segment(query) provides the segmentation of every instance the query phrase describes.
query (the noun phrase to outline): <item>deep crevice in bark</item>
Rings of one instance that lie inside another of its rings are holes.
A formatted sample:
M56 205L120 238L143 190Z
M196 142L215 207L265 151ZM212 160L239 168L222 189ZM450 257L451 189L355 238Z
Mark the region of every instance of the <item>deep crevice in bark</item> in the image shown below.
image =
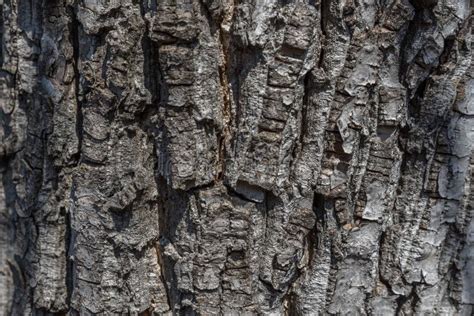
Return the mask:
M75 97L77 109L76 114L76 134L78 138L78 151L74 158L76 160L76 164L80 164L82 160L83 126L83 105L82 107L84 97L81 92L82 91L81 84L81 76L79 68L79 63L81 58L80 51L80 39L79 35L80 29L80 24L76 16L76 6L69 6L68 9L71 21L70 20L70 25L71 43L73 47L73 57L74 81Z

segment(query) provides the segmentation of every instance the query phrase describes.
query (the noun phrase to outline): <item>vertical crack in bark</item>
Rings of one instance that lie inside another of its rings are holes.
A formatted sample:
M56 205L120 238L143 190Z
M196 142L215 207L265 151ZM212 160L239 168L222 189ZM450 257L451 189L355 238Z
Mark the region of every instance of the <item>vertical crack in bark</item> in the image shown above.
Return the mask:
M71 216L71 210L67 210L62 207L61 210L64 212L66 229L65 227L65 244L66 266L66 288L67 292L66 299L66 305L71 309L71 304L72 294L74 287L74 271L73 248L73 242L74 244L73 236Z
M77 152L71 157L73 159L76 166L81 162L83 135L83 124L82 101L80 94L80 75L79 64L80 54L79 25L76 14L76 5L71 5L66 8L69 20L68 23L70 42L73 49L73 58L72 63L74 75L74 86L76 105L76 115L75 130L78 140ZM67 294L66 295L66 304L70 313L72 311L71 302L75 285L74 276L75 267L74 248L74 233L72 225L72 213L74 209L74 205L68 209L64 209L65 223L65 238L66 272L65 278ZM74 203L75 199L75 185L74 182L70 190L70 195L71 203Z
M305 75L303 79L303 101L301 113L300 129L298 137L298 141L293 148L292 153L292 159L290 162L290 170L292 170L297 161L298 157L297 156L302 152L304 144L304 139L307 132L307 123L308 115L307 117L308 109L311 105L311 98L310 94L311 94L314 88L312 74L310 69Z
M160 279L162 283L164 288L167 301L169 307L172 311L172 306L168 286L166 280L164 276L165 267L163 261L163 260L159 246L159 244L155 243L154 248L156 252L157 258L157 264L159 265L160 269Z
M230 56L229 57L230 39L229 30L222 24L231 22L234 12L234 3L232 3L226 14L219 30L219 44L221 52L222 62L219 66L219 76L221 89L223 96L223 125L221 135L219 135L218 146L218 163L217 180L222 180L225 170L226 149L231 139L232 110L231 107L231 87L228 81Z
M327 216L324 205L325 201L324 195L318 193L314 193L313 200L313 211L316 217L315 224L313 228L310 232L308 236L309 244L308 242L309 258L308 266L312 268L315 248L319 248L321 241L321 234L327 225Z
M159 56L159 49L158 44L150 38L149 22L145 19L147 9L142 2L140 5L140 12L142 17L146 23L146 29L141 41L144 57L143 72L145 79L145 86L151 94L151 104L147 104L146 108L139 118L141 128L152 140L156 140L158 132L155 123L155 119L158 112L162 86L161 82L162 76L160 69ZM157 146L156 141L153 141L153 147L154 173L155 185L158 191L163 191L159 193L158 200L158 229L160 236L157 236L158 239L162 238L166 226L167 216L165 209L165 202L162 196L164 191L169 189L159 174L159 164L157 156ZM160 241L153 244L157 258L157 263L160 268L159 277L164 289L168 306L172 311L170 292L165 276L166 269L160 248Z
M378 256L377 268L379 281L386 287L390 294L394 294L392 287L389 280L385 279L383 275L383 271L381 269L381 265L383 257L383 247L385 242L385 238L387 233L384 231L382 231L379 241Z
M298 311L297 298L295 293L290 291L289 292L289 293L285 295L283 299L284 315L286 316L299 315Z
M3 48L4 44L4 19L3 14L4 16L3 9L3 2L0 6L0 70L3 66L4 56Z
M80 23L77 18L76 13L77 5L69 6L68 8L70 19L70 29L71 43L73 47L73 58L74 80L75 87L76 111L76 132L78 139L78 145L76 157L76 165L80 164L82 160L83 129L83 111L82 107L83 101L83 96L81 92L81 85L80 80L81 76L79 67L80 57Z
M19 263L19 259L17 254L13 260L7 260L7 264L12 275L13 283L15 285L13 290L12 301L16 303L19 302L23 302L25 294L22 290L26 287L26 277L24 273L23 267ZM18 303L18 306L14 306L14 304L11 304L11 308L9 315L14 315L15 310L19 315L25 315L25 307Z
M327 37L326 26L329 16L329 12L331 3L330 0L321 0L320 7L320 25L322 40L321 38L321 43L324 44L326 41ZM317 62L318 68L322 68L324 59L325 49L325 45L322 45L321 46L318 62L318 64Z

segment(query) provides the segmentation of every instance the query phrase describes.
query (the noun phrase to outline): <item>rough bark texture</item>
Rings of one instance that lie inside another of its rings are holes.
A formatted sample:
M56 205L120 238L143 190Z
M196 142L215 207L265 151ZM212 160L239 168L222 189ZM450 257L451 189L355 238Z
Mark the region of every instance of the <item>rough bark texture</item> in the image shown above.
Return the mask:
M474 78L471 63L470 1L466 0L0 0L0 315L315 315L322 314L367 315L472 315L474 311L474 233L473 208Z

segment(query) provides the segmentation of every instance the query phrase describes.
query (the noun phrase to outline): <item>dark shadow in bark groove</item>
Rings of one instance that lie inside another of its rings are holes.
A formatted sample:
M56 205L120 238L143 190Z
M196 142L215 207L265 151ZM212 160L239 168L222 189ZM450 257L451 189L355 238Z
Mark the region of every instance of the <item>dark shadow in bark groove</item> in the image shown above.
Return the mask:
M160 98L163 94L164 91L160 91L164 88L164 81L162 80L161 69L159 61L159 44L149 38L148 29L142 38L141 44L144 55L143 71L145 78L145 88L150 92L152 97L151 101L151 105L157 107L160 101L167 101L165 100L160 100Z
M313 200L313 211L315 214L316 218L314 227L311 229L307 237L309 258L308 265L310 267L312 267L315 253L316 250L320 248L322 240L321 235L325 230L327 226L327 215L324 207L325 199L324 195L318 193L314 193Z
M308 71L303 78L303 85L304 89L300 123L299 135L297 135L298 139L297 143L293 147L291 158L289 165L289 170L293 170L295 165L300 157L303 150L304 140L306 135L308 131L308 124L307 120L309 119L307 114L308 112L308 107L312 106L311 97L315 91L315 86L312 72Z
M75 9L70 6L66 9L70 18L69 28L70 36L70 41L73 47L73 60L74 80L74 84L76 103L76 126L75 128L78 139L78 149L76 154L71 158L75 160L77 166L81 161L82 155L83 133L83 113L82 104L83 98L81 94L80 79L81 75L79 70L80 50L80 41L79 36L80 28L80 24L76 16Z
M241 84L245 82L251 71L255 69L264 59L263 52L259 49L255 47L245 47L239 44L235 38L232 35L229 42L229 51L234 52L228 57L231 58L228 63L228 73L230 88L232 91L234 111L233 126L237 128L242 124L242 108L243 104L241 104L242 97L241 92L242 87ZM237 142L234 136L231 141ZM235 150L235 146L233 146L233 150Z
M24 304L24 299L26 295L24 288L26 287L25 280L26 276L22 273L23 269L21 263L23 260L16 254L14 258L14 262L8 262L8 266L11 272L13 277L13 281L15 285L12 299L13 305L12 303L12 308L10 311L10 315L25 315Z
M173 258L163 255L167 246L174 242L178 238L176 229L179 227L179 223L184 219L190 234L194 231L193 225L190 219L186 218L189 214L189 205L190 193L180 190L175 190L171 188L163 177L156 173L155 176L157 188L160 193L159 197L160 201L158 210L159 214L159 247L156 248L162 270L163 282L166 289L170 308L175 314L174 305L180 305L183 298L189 298L190 293L185 293L178 288L178 280L175 271L175 266L177 263ZM180 316L183 312L182 310L179 312Z
M72 258L74 251L75 235L72 226L71 215L70 211L63 209L65 214L64 215L66 219L65 223L66 227L65 232L65 244L66 264L66 275L65 277L67 293L66 302L67 306L71 306L72 293L74 288L74 276L75 266L74 261Z
M4 44L4 17L3 19L4 9L3 11L4 6L2 4L0 7L0 71L2 67L4 60L3 48Z

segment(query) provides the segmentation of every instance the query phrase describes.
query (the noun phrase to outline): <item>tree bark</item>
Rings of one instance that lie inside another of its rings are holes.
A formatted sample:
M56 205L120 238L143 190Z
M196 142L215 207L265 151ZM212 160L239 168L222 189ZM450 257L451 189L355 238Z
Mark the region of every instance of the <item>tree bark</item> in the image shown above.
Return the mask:
M474 232L472 187L474 130L473 73L471 63L471 7L468 0L73 0L0 0L0 315L378 315L472 315L474 311Z

